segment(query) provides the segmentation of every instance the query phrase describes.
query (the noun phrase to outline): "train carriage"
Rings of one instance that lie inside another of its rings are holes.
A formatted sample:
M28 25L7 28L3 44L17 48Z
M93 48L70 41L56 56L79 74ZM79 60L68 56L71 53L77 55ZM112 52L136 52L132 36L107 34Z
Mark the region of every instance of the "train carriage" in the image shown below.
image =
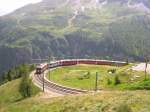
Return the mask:
M46 63L38 65L36 69L36 74L40 74L44 72L46 69L51 68L55 68L61 66L69 66L79 64L87 64L100 65L104 65L119 66L124 66L128 64L125 62L117 61L103 60L86 59L73 59L69 60L69 59L67 60L62 60L54 61L48 64Z
M75 60L61 60L61 66L65 66L76 65L77 63L77 61Z

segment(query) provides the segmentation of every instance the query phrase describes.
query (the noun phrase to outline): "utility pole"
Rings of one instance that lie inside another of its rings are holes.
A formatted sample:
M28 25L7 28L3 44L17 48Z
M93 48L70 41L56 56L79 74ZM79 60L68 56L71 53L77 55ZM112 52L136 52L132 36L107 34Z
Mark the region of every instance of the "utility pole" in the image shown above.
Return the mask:
M129 60L127 56L126 61L127 66L129 64Z
M45 87L44 76L44 72L42 73L43 77L43 93L45 91Z
M145 58L145 81L147 77L147 70L148 64L148 60L149 59Z
M48 65L49 73L48 71L49 81L50 79L50 73L51 69L50 66L51 62L51 58L50 57Z
M96 76L95 85L95 91L97 91L98 87L98 72L96 72Z

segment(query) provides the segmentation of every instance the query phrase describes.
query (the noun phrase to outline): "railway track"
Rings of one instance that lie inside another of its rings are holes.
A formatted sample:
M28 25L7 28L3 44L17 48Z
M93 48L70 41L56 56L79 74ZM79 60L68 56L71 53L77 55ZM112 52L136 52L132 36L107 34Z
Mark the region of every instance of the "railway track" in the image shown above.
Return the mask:
M119 66L123 66L128 64L125 62L117 61L101 60L85 59L72 59L70 60L60 60L52 62L48 64L49 63L43 63L38 66L37 66L36 70L36 74L32 74L32 76L34 76L35 81L37 85L41 88L43 88L43 84L44 85L44 89L57 93L64 94L74 94L85 93L88 91L73 88L67 87L60 85L57 84L46 79L46 78L47 77L43 78L43 72L45 73L48 69L57 68L57 67L66 66L70 66L78 64L86 64L103 65Z
M43 80L43 76L38 74L39 75L35 74L34 75L34 76L36 80L38 83L38 85L43 86L43 81L44 83L44 88L53 92L55 92L61 94L65 94L63 95L68 94L76 94L85 93L88 91L76 89L62 86L54 83L46 80L44 78L44 82Z

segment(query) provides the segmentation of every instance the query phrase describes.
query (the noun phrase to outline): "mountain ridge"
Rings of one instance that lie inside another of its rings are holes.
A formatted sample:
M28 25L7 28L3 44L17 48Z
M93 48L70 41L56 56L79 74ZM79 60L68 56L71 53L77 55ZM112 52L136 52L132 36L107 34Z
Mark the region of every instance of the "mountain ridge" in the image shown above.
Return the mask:
M121 3L120 0L101 0L98 2L94 0L83 0L81 6L75 5L81 1L77 0L76 3L72 0L43 0L45 1L35 4L31 4L19 9L12 13L6 16L0 17L0 40L1 38L0 45L0 71L4 71L17 64L29 62L33 59L47 58L55 56L69 58L70 56L76 58L80 58L95 57L103 59L121 60L125 60L127 57L131 60L136 60L140 61L144 60L144 56L149 54L150 50L148 49L150 46L149 44L150 40L149 36L150 26L150 17L147 11L143 10L139 10L127 6L128 0L123 0ZM147 3L147 1L143 0L142 4L143 3ZM140 3L140 0L139 0L134 3ZM95 5L95 3L100 4L99 6Z

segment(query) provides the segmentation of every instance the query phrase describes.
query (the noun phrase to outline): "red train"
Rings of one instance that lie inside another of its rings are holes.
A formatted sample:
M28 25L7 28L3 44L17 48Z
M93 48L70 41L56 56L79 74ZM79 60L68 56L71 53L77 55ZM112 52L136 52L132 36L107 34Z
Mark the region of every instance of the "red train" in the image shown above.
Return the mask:
M40 74L43 73L47 68L48 70L48 64L47 63L43 63L43 64L38 65L36 69L36 74Z
M87 64L100 65L104 65L119 66L124 66L128 64L126 62L116 61L103 60L99 60L85 59L73 59L71 60L61 60L52 62L49 64L45 63L38 66L37 66L36 70L36 74L40 74L44 72L46 69L51 68L55 68L61 66L69 66L79 64Z

